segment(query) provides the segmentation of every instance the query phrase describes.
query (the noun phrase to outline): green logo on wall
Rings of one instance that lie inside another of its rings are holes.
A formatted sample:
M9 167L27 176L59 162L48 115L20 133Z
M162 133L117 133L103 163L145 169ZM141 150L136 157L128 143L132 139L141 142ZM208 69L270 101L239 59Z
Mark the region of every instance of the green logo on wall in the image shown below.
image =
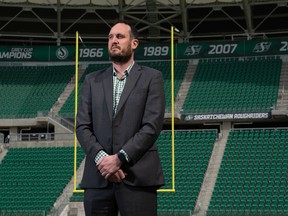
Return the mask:
M257 43L254 48L253 51L253 52L257 53L261 53L269 51L271 44L271 42L259 42L261 43Z
M192 46L188 46L185 51L184 55L186 56L190 56L197 55L200 53L202 46L198 45L190 45Z
M69 53L66 47L61 47L57 49L56 52L56 57L60 60L65 60L68 56Z

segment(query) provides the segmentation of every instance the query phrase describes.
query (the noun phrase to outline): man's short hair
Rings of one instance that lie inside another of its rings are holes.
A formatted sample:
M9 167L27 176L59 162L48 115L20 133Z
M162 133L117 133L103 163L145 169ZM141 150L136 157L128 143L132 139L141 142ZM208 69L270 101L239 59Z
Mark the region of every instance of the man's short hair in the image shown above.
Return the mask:
M119 23L122 23L129 26L131 30L130 34L131 38L138 39L138 31L136 27L129 22L124 20L120 20L116 22L113 26Z

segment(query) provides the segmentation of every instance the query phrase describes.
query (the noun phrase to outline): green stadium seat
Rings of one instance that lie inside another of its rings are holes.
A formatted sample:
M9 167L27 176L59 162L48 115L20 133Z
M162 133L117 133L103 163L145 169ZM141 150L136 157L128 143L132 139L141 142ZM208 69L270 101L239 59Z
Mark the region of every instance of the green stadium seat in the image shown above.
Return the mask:
M280 58L268 58L265 60L259 60L252 58L245 60L221 61L217 60L205 61L200 60L199 62L184 104L182 109L184 113L202 113L216 113L257 112L266 112L270 111L272 107L276 105L278 93L279 82L282 62Z
M74 66L66 66L40 66L34 67L26 66L0 67L0 81L1 79L0 87L1 91L0 104L0 118L32 118L37 116L37 112L39 111L48 113L53 105L55 103L67 84L68 84L74 74Z
M51 209L54 203L70 180L73 174L73 169L74 147L42 147L40 148L10 148L7 154L0 165L0 177L1 181L0 200L0 215L3 214L3 210L5 210L5 216L8 210L10 215L22 215L28 213L31 215L36 215L40 214L47 215ZM80 147L78 147L78 158L84 159L84 153Z
M288 138L283 136L288 130L278 129L249 129L245 130L232 130L229 135L224 154L211 201L208 210L207 215L220 215L224 211L232 212L239 215L288 215L287 209L288 201L286 194L288 190L287 177L287 173L288 163L286 145ZM287 140L282 142L277 142L280 140Z
M189 212L193 211L207 167L217 135L217 131L175 131L175 179L176 193L171 193L161 192L158 196L158 210L159 214L166 215L164 214L170 215L179 213L180 216L184 212ZM163 189L168 189L172 187L171 170L171 132L167 131L162 133L157 143L158 149L159 147L160 156L164 169L166 184ZM190 152L195 152L192 154L196 157L191 157Z

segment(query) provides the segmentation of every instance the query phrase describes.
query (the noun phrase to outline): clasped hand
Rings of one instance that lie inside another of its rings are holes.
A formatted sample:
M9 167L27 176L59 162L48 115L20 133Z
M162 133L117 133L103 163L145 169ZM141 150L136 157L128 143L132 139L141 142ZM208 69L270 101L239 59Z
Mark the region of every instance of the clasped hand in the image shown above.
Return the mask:
M96 165L102 176L106 178L104 179L107 179L112 182L117 183L121 182L125 177L126 174L124 173L122 169L120 169L121 165L121 161L119 160L117 154L113 155L106 156L100 159L98 163Z

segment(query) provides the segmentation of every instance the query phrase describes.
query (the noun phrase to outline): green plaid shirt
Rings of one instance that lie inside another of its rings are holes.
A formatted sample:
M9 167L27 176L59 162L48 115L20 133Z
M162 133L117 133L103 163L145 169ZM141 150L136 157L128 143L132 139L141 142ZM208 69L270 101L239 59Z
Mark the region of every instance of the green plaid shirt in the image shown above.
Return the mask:
M123 91L126 83L127 78L134 64L134 60L130 66L125 70L123 77L119 78L117 75L117 73L114 67L113 68L113 115L116 113L119 102Z
M134 60L128 67L125 71L123 77L122 77L119 79L117 75L117 73L114 67L113 68L113 115L115 115L120 99L126 83L127 78L134 64ZM94 160L96 164L97 164L99 160L103 157L108 156L108 155L104 150L100 150L97 154ZM119 151L124 154L127 161L128 163L130 160L130 159L127 153L122 149Z

